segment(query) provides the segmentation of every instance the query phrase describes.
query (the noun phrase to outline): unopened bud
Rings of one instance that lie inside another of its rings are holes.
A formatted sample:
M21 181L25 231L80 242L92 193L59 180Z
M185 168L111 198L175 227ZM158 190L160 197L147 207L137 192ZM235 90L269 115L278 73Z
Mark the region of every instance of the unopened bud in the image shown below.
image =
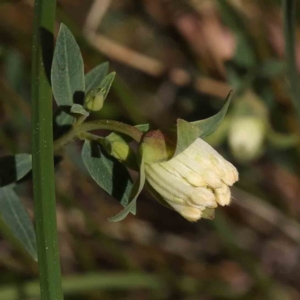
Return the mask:
M104 102L105 89L101 88L99 89L89 91L86 97L86 102L85 106L86 110L91 111L98 111L102 109Z
M253 117L242 117L240 118L236 118L232 120L229 132L229 145L233 155L235 156L235 158L242 162L250 161L256 159L262 153L264 140L266 131L265 123L261 119Z
M128 157L130 152L130 148L129 145L123 142L119 141L112 141L114 142L107 141L105 144L107 150L109 150L108 153L117 159L121 161L126 161Z
M229 127L229 131L228 138L231 151L235 158L241 162L248 162L258 158L263 152L264 141L266 136L268 117L268 112L262 100L252 91L247 91L241 98L237 100Z

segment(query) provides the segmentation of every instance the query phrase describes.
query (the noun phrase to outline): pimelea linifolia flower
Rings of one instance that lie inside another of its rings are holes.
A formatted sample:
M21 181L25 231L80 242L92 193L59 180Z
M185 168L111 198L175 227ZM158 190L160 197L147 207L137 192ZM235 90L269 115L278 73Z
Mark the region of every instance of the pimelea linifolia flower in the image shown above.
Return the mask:
M229 186L233 185L238 179L238 173L235 167L227 161L216 151L202 139L198 138L195 142L182 152L171 159L167 161L152 163L145 163L146 178L151 186L155 189L172 208L188 220L193 222L199 220L206 209L211 208L215 208L219 205L223 206L230 204L231 198L231 194Z

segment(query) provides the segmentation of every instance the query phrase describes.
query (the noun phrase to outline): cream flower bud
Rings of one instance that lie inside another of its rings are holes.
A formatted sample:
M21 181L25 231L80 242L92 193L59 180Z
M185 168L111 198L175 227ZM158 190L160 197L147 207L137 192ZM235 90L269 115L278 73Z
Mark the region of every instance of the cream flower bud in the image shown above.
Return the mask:
M229 132L229 143L231 151L235 158L242 162L250 161L257 158L261 154L265 137L266 131L266 125L263 119L251 116L243 116L241 117L237 117L233 119L230 125Z
M233 110L229 127L228 140L231 151L235 158L241 162L248 162L258 158L263 152L264 141L266 137L267 127L269 116L268 111L263 101L252 90L248 90L239 98L238 98Z
M227 161L216 151L202 139L198 138L195 142L182 152L168 161L153 163L146 163L145 168L146 178L151 186L156 190L171 207L189 221L196 221L200 219L204 210L211 208L216 208L218 204L222 206L230 204L231 196L229 186L238 180L238 173L235 167Z
M86 101L85 108L89 111L98 111L102 109L104 102L105 89L102 88L89 91L86 97Z

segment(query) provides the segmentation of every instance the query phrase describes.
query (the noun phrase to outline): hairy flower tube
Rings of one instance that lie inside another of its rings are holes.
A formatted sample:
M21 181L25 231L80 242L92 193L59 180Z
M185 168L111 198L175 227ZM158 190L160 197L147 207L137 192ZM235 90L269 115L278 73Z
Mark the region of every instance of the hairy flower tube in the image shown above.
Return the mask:
M206 209L215 208L219 205L223 206L230 204L231 198L231 193L229 187L235 183L238 179L238 173L235 167L227 161L216 151L211 146L198 137L188 148L168 161L152 163L146 163L145 168L146 178L149 183L162 197L172 208L188 220L194 222L200 219Z

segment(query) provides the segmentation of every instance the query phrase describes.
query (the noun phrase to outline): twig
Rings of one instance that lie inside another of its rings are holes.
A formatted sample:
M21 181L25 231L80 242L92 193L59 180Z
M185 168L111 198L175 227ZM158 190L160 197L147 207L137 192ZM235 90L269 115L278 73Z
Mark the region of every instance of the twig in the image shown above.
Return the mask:
M102 20L109 7L111 0L94 0L93 4L92 4L88 14L86 18L86 20L83 31L88 34L90 33L88 32L96 32L98 28L98 27Z
M217 97L224 98L232 88L226 83L208 78L203 78L197 77L194 81L192 76L186 70L179 68L175 68L169 69L163 62L140 53L120 44L101 34L97 34L97 29L103 17L97 19L93 17L92 21L90 17L94 14L92 6L84 27L84 33L89 43L96 49L108 57L154 77L160 77L166 75L169 77L170 81L180 86L191 84L201 93L209 94ZM101 1L95 0L95 5Z

